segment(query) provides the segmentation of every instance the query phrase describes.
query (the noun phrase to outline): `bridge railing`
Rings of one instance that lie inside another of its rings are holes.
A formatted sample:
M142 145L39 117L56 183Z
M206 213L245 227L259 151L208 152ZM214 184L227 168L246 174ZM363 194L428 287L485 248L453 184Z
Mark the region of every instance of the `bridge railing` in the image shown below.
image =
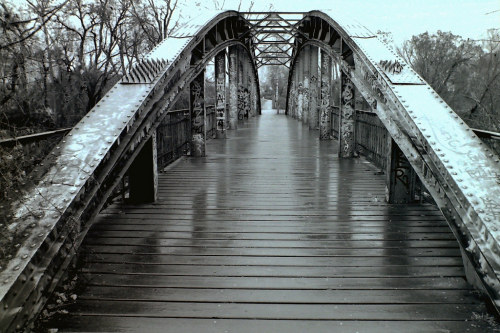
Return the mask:
M185 155L189 149L189 144L191 136L191 127L189 109L170 110L157 128L157 157L158 169L161 170L181 156ZM216 134L216 120L215 105L210 105L206 107L206 126L207 138L215 138Z
M389 133L386 128L374 112L363 110L356 110L355 137L355 150L367 158L379 168L384 171L387 166L387 162L388 146L387 142ZM337 141L339 137L339 121L340 111L338 106L333 106L331 109L331 123L332 135Z
M492 149L500 156L500 133L489 131L484 130L476 129L473 128L474 133L486 144Z
M45 157L53 150L64 136L71 128L60 129L10 138L0 140L0 155L1 153L0 171L5 177L0 177L0 201L13 199L13 194L22 184L26 182L26 178L33 170L35 166L40 164ZM32 173L30 177L35 177Z
M179 157L186 154L187 150L189 149L190 129L189 109L177 110L169 111L157 129L157 157L158 169L160 170L177 159Z
M356 151L366 157L378 167L384 171L387 166L387 155L389 152L387 142L389 133L375 112L364 110L356 110L355 145ZM500 133L473 128L472 131L490 148L500 155ZM331 107L331 126L332 136L338 140L339 134L339 113L340 111L338 105Z

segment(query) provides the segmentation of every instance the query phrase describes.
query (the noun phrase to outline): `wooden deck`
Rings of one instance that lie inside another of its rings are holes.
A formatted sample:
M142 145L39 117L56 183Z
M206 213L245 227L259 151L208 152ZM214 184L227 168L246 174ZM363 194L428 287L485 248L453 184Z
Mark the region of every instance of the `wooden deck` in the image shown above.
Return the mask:
M160 200L150 205L109 208L89 233L84 246L85 263L80 278L87 285L75 303L67 307L69 314L57 317L49 325L62 331L213 332L486 332L493 330L483 321L477 319L486 309L465 281L458 245L439 212L430 205L389 205L384 203L384 176L363 159L338 160L333 142L317 142L317 132L309 132L305 126L282 115L269 114L251 120L235 132L229 132L230 139L209 141L207 158L185 158L174 164L160 178Z

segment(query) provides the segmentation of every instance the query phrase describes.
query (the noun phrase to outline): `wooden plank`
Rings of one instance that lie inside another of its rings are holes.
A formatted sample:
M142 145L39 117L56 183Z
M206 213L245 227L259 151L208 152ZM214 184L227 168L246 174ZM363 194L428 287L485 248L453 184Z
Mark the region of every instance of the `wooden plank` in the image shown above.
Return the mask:
M191 265L219 265L223 266L236 265L263 266L284 266L313 267L364 266L368 267L381 266L462 266L462 261L460 257L426 257L422 256L418 257L396 256L374 257L355 257L351 256L343 257L320 257L284 256L274 256L270 255L262 256L255 256L227 255L221 258L221 256L201 255L173 255L169 256L157 255L138 255L116 254L91 253L85 257L85 263L95 263L99 262L106 263L136 264Z
M247 289L203 289L177 288L155 288L139 287L135 288L103 286L90 286L81 298L89 301L94 300L98 301L102 300L131 301L142 302L146 301L163 302L238 303L287 304L453 304L475 304L479 301L477 295L467 290L441 290L432 294L427 290L410 290L404 293L399 290L390 289L376 290L334 290L330 289L322 290L282 289L278 290L268 289L251 290Z
M226 319L164 318L109 316L90 316L70 315L54 321L53 326L60 327L66 331L102 332L104 327L111 327L113 331L164 333L168 329L168 333L204 332L209 333L232 332L244 333L271 332L301 333L306 332L335 332L341 333L364 332L376 333L399 332L411 333L432 332L460 332L483 333L493 329L483 321L465 319L453 321L420 321L416 320L400 321L384 321L326 320L322 321L314 320L266 320L244 319Z
M440 219L435 219L428 217L424 219L420 218L411 218L401 219L376 216L361 217L357 217L355 221L347 218L341 219L332 219L328 218L314 219L273 217L273 221L269 218L262 218L246 219L242 218L236 219L208 219L200 220L187 217L183 218L172 218L168 216L160 217L151 217L145 218L140 215L132 216L115 216L115 218L111 218L107 216L101 220L101 224L132 225L148 225L165 226L186 225L193 226L197 222L209 223L213 226L220 224L224 226L232 226L239 227L252 226L265 227L269 226L282 228L291 226L326 227L334 228L338 226L342 227L349 226L353 228L368 226L374 226L390 228L393 226L424 226L428 227L441 226L445 226L445 222Z
M176 288L186 288L197 289L201 288L248 289L256 290L263 289L343 289L354 290L391 289L406 290L416 290L423 289L428 290L457 289L472 289L462 277L361 277L256 277L250 278L242 276L231 277L223 276L172 276L150 275L129 275L90 273L81 274L89 285L120 286L127 286L133 288L148 286L147 287L163 288L167 287Z
M449 227L445 226L413 226L399 226L395 225L385 226L356 226L355 231L352 225L340 225L336 223L335 225L307 225L308 232L316 234L335 234L339 233L354 234L358 232L363 233L385 233L383 232L409 233L409 234L430 232L435 233L444 233L449 234ZM145 231L181 233L189 232L193 232L193 226L188 224L184 225L157 224L121 224L101 223L91 230L90 234L99 234L105 231L125 231L130 232ZM305 232L298 230L288 230L284 231L284 228L295 227L292 225L284 225L277 226L273 224L249 225L243 225L223 224L225 225L215 226L209 230L215 230L219 233L260 233L265 234L269 233L288 234L302 234ZM301 223L294 225L304 227ZM200 235L206 231L199 231Z
M440 233L436 232L395 232L365 233L352 231L349 233L308 233L292 232L288 233L282 232L256 232L252 233L226 232L198 232L194 231L190 232L174 232L152 231L101 231L90 233L90 237L97 238L125 238L130 239L134 238L163 239L190 239L195 238L199 240L259 240L294 241L298 240L315 241L357 240L400 240L404 241L409 240L455 240L454 236L448 232L444 232Z
M191 318L232 319L248 318L259 319L272 319L289 320L293 319L316 320L347 320L353 318L353 313L357 313L356 320L462 320L466 318L472 318L472 312L481 311L481 306L477 304L347 304L278 304L262 304L240 303L202 303L180 302L165 302L113 301L101 300L97 302L88 300L81 300L67 308L75 315L112 316L117 315L134 317Z
M295 266L291 267L287 266L220 266L195 265L193 266L179 265L154 265L125 263L121 264L109 263L92 263L84 266L82 270L86 272L116 274L127 274L173 276L234 276L257 277L265 276L274 277L407 277L439 277L443 276L452 277L456 277L463 276L463 267L436 267L402 266L383 266L351 267L347 266L335 267L327 267L317 266L313 267Z
M197 254L204 255L225 256L229 255L256 256L300 256L305 257L309 256L316 257L325 257L343 256L350 257L355 256L372 257L383 256L381 257L403 255L409 257L429 256L448 257L462 257L458 248L368 248L362 249L351 248L347 249L343 248L328 248L324 249L312 248L245 248L226 247L222 248L204 248L202 253ZM174 247L176 246L164 247L134 246L122 245L118 246L110 245L86 245L86 253L146 254L151 255L181 255L192 254L193 247Z
M208 240L200 239L195 242L190 240L182 239L173 240L171 239L129 238L125 240L122 238L102 237L104 238L92 238L87 241L88 244L124 245L173 246L200 247L225 247L229 246L234 247L235 243L240 247L257 247L300 248L380 248L399 248L403 245L407 247L419 247L423 248L430 247L457 248L456 240L385 240L381 239L377 240L333 240L329 241L313 240L303 241L299 240L295 241L279 240L274 241L258 240L236 240L238 242L214 240Z

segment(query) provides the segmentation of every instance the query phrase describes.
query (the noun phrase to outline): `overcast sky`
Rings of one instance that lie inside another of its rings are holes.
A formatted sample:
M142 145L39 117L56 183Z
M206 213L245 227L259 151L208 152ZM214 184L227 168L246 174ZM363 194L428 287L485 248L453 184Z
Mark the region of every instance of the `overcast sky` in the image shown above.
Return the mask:
M271 4L276 11L307 11L315 9L321 10L326 9L337 10L355 18L371 30L375 32L379 30L392 32L396 43L398 44L414 35L428 31L433 33L438 30L449 31L467 38L479 39L486 36L487 28L500 28L500 0L327 0L255 0L254 10L267 11ZM237 9L240 0L225 0L224 7L228 9ZM187 2L193 5L197 3L202 7L207 7L212 4L212 0L189 0ZM251 0L243 0L242 10L247 10ZM218 0L219 3L224 3L224 0Z

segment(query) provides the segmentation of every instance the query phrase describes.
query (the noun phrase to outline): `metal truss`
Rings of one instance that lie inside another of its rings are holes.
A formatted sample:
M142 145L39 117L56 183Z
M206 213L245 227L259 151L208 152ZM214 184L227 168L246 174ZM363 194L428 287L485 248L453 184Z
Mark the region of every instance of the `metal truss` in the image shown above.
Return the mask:
M300 35L305 37L303 33L298 26L307 13L303 12L244 12L241 13L250 25L250 29L249 33L252 34L252 39L255 52L256 62L257 68L267 65L283 65L290 68L296 36Z

